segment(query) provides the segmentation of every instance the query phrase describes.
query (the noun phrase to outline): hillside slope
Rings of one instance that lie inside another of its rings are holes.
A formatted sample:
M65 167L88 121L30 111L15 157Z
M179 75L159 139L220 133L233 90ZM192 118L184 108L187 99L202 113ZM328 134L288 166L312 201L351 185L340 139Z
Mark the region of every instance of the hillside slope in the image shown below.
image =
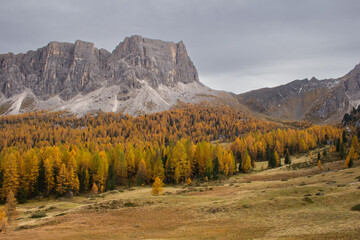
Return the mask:
M287 84L272 88L266 88L245 93L238 95L238 100L252 110L276 118L292 120L308 120L313 122L328 123L340 121L345 113L349 112L353 107L357 107L360 103L360 64L343 77L336 79L319 80L315 78L294 81Z

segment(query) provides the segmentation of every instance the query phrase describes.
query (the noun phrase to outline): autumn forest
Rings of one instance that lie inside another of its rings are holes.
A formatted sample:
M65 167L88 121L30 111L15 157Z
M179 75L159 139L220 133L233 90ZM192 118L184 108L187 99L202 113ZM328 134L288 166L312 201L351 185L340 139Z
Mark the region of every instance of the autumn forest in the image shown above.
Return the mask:
M238 172L250 172L258 161L269 161L269 167L276 167L282 163L278 159L297 153L306 152L320 145L335 143L341 136L342 130L332 126L311 126L307 123L278 123L259 120L223 106L219 107L183 105L179 108L159 113L135 117L127 115L108 113L89 114L83 117L77 117L65 112L43 112L27 113L15 116L4 116L0 118L0 167L2 179L0 178L1 198L4 202L9 191L13 191L19 202L37 196L62 196L68 194L86 193L92 191L101 192L113 189L117 186L143 185L151 183L158 177L166 183L190 182L195 179L208 180L232 175ZM219 144L220 140L229 144Z

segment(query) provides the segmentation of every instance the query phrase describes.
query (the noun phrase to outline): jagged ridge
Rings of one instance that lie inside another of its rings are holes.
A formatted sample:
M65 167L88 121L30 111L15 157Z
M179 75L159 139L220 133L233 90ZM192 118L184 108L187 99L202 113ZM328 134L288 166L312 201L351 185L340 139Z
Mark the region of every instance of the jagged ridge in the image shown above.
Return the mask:
M111 53L104 49L96 49L93 43L77 40L75 44L67 43L51 42L45 47L22 54L15 55L11 53L0 55L0 114L15 114L21 112L38 109L68 110L80 114L95 110L112 111L121 111L133 114L165 110L176 104L178 100L185 101L191 101L199 94L207 94L212 91L199 82L198 74L194 65L188 55L185 46L182 41L176 43L144 38L140 36L127 37Z

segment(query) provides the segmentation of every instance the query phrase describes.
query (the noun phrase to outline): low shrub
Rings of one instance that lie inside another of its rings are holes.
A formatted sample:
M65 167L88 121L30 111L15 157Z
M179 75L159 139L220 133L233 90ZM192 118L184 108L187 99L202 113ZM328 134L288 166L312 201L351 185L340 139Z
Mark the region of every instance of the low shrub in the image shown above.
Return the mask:
M39 218L46 217L46 215L45 211L37 211L33 213L32 212L31 218Z

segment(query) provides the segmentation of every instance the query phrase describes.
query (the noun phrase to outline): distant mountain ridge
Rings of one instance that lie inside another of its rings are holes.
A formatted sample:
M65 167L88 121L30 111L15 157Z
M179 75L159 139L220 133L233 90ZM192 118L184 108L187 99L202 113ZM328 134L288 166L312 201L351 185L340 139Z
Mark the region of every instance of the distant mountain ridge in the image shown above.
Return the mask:
M238 101L245 105L251 110L275 118L291 120L306 120L321 123L330 123L340 121L345 113L349 112L353 107L357 107L360 103L360 64L344 76L337 79L331 79L319 80L315 78L310 79L298 80L293 81L287 84L272 88L266 88L253 91L238 95Z

